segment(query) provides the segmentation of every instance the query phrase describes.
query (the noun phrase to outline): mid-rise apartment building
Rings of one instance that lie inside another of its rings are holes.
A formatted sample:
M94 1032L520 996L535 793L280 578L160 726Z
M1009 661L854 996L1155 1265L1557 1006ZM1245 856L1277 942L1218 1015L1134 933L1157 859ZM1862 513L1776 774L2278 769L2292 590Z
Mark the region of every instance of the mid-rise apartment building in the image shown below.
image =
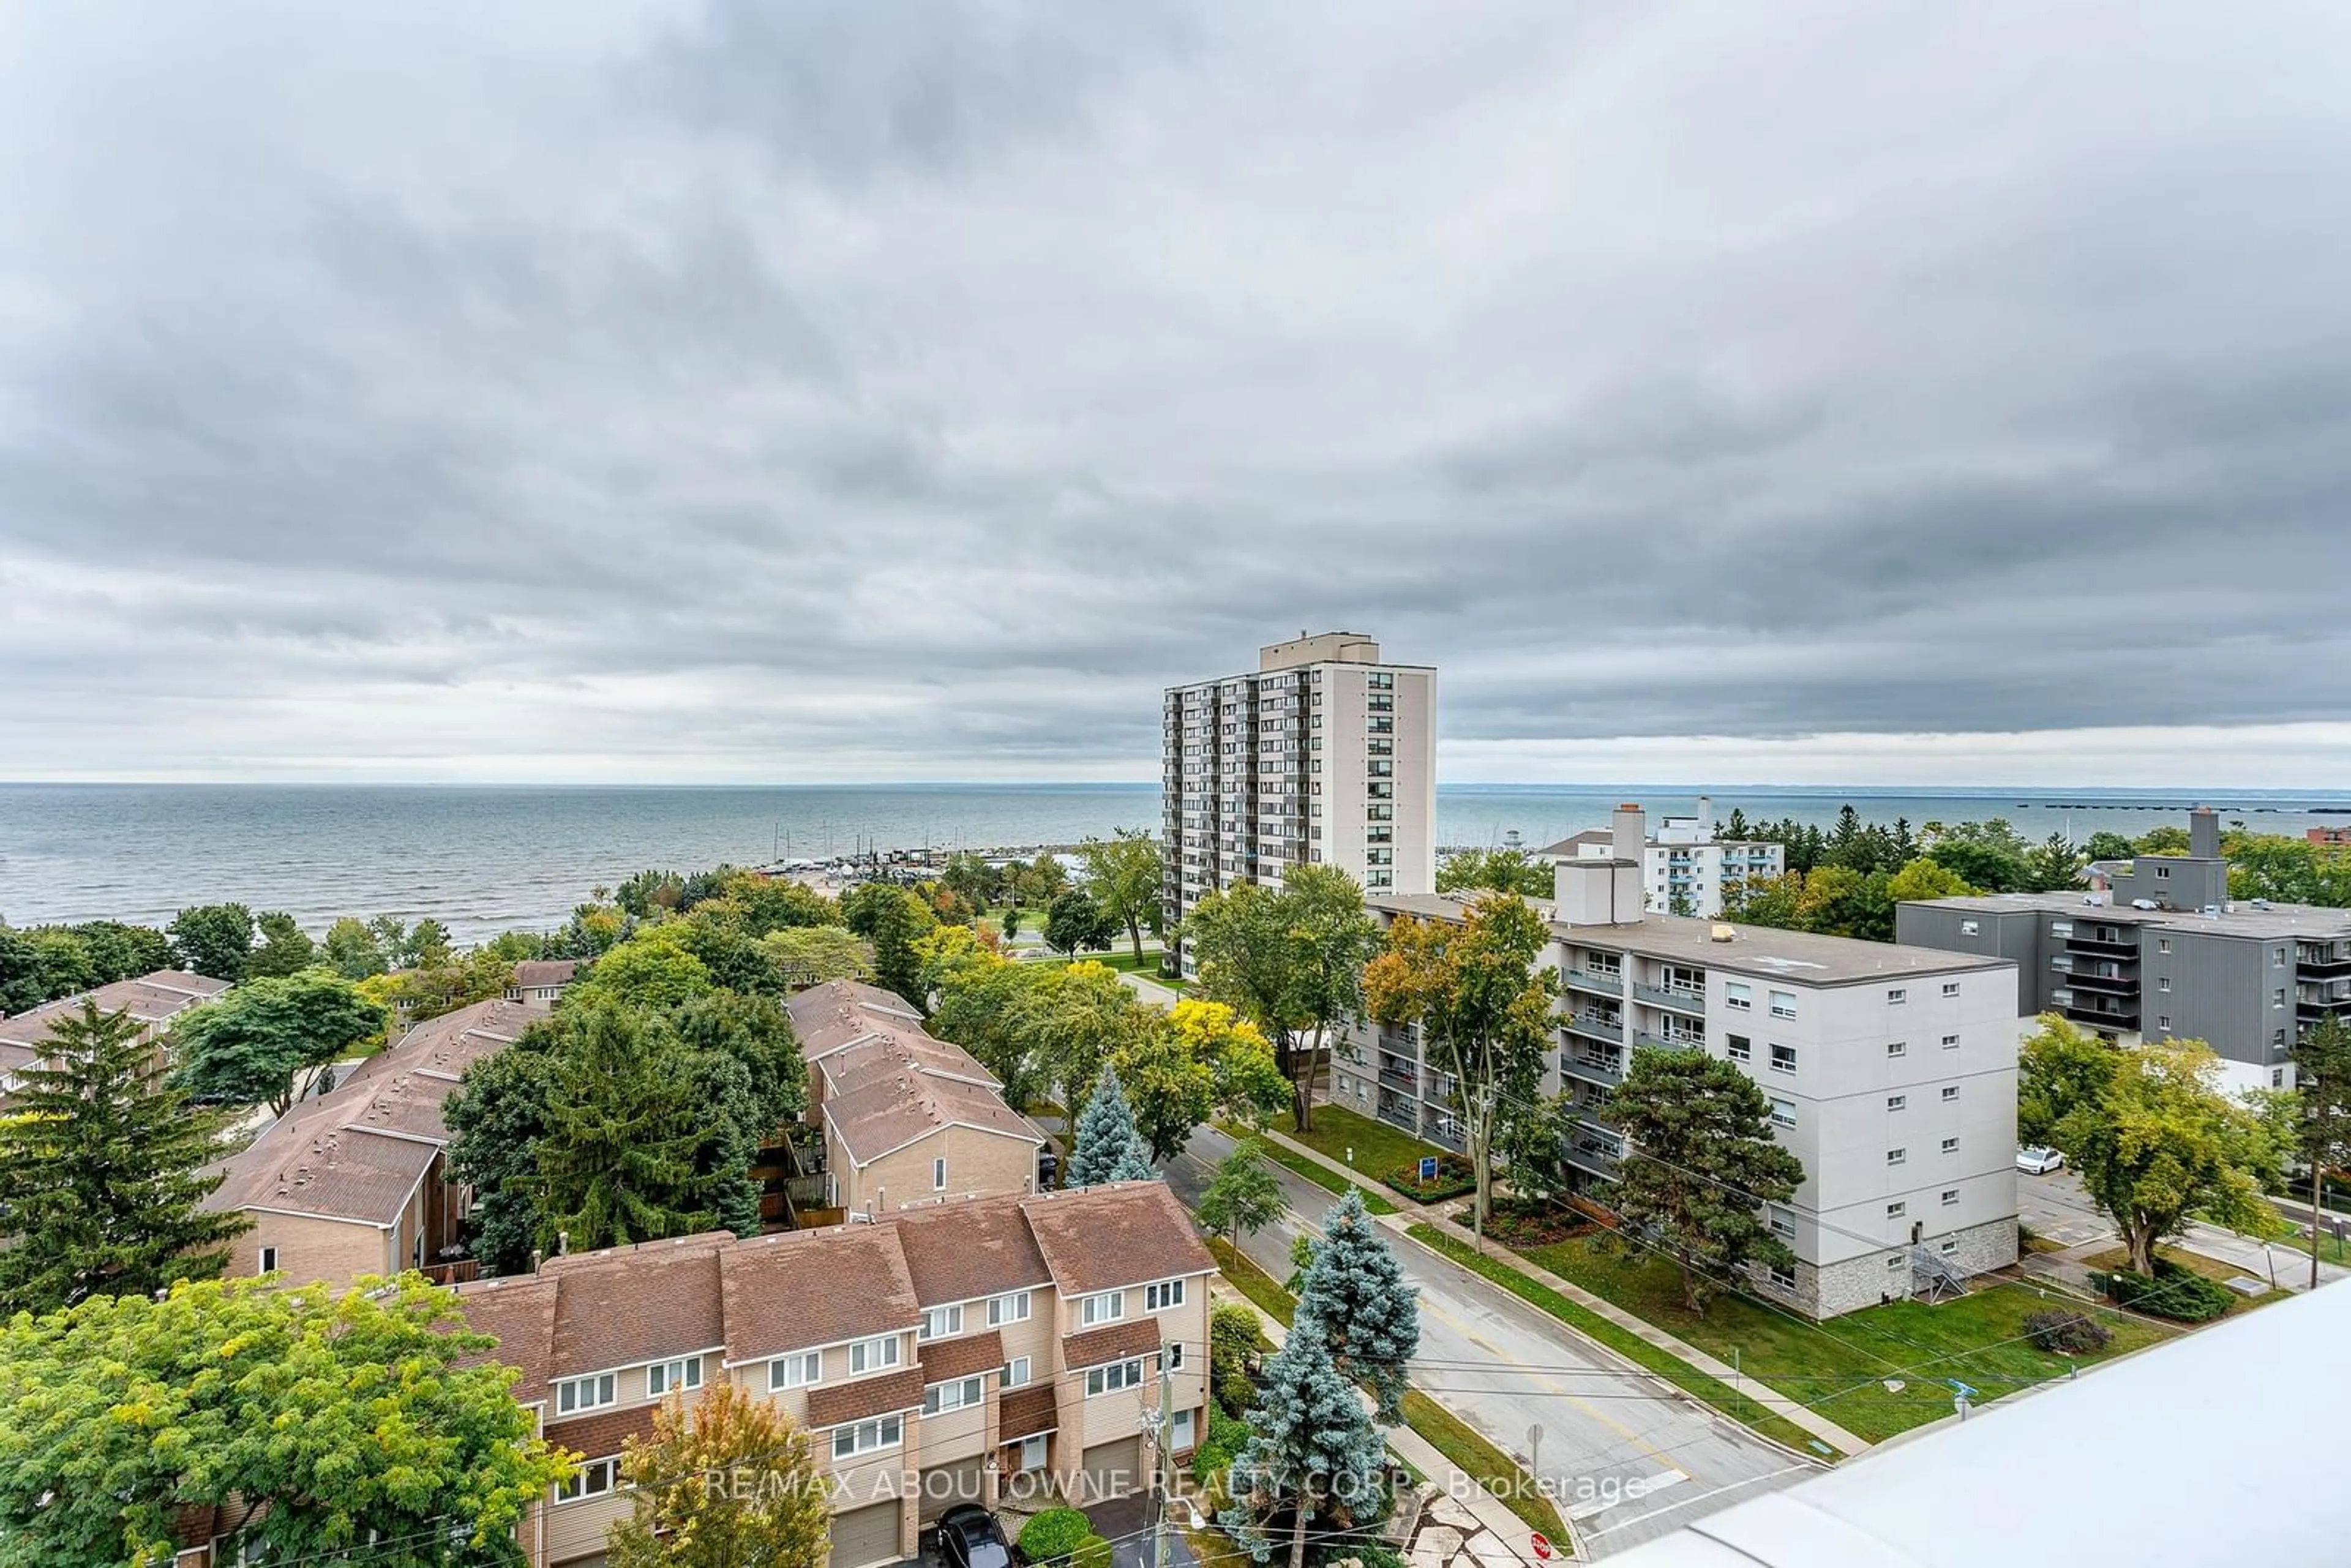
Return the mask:
M2290 1087L2294 1080L2292 1051L2302 1032L2329 1014L2351 1014L2351 910L2229 898L2217 817L2202 807L2190 813L2190 848L2187 856L2149 856L2093 866L2087 892L1985 895L1904 903L1896 908L1896 939L1907 944L2007 959L2017 966L2018 1007L2028 1017L2052 1011L2122 1044L2179 1038L2203 1040L2220 1056L2231 1087Z
M1699 797L1694 816L1665 816L1653 834L1645 835L1642 848L1646 906L1651 912L1708 917L1720 914L1727 899L1752 883L1775 879L1785 873L1784 848L1775 841L1718 840L1708 798ZM1588 830L1544 848L1537 855L1556 866L1562 860L1614 858L1619 834L1611 828Z
M1205 894L1246 882L1279 888L1289 866L1326 862L1345 869L1374 894L1432 891L1435 878L1435 671L1430 667L1384 663L1377 642L1352 632L1329 632L1262 647L1257 672L1167 688L1163 704L1164 904L1172 928Z
M1607 1109L1637 1047L1705 1051L1738 1064L1769 1096L1776 1137L1801 1158L1807 1176L1790 1205L1773 1207L1768 1222L1798 1259L1792 1270L1757 1273L1760 1291L1813 1316L1823 1318L1945 1284L2016 1260L2015 1098L2020 1021L2011 960L1653 914L1647 908L1642 812L1628 807L1614 821L1616 855L1568 857L1558 863L1546 962L1561 971L1563 995L1545 1092L1565 1092L1578 1113L1566 1159L1594 1184L1612 1178L1627 1148ZM1458 1148L1456 1083L1412 1030L1361 1025L1340 1053L1332 1082L1340 1103ZM1460 900L1437 895L1370 900L1381 917L1460 918Z
M956 1504L1050 1494L1086 1503L1144 1490L1163 1457L1172 1464L1188 1455L1205 1422L1208 1278L1217 1267L1164 1183L1144 1182L904 1210L879 1221L739 1240L723 1233L549 1260L537 1274L460 1287L457 1299L471 1326L499 1340L490 1357L520 1370L514 1396L536 1412L546 1438L585 1458L579 1476L532 1511L518 1533L533 1567L600 1562L609 1527L631 1509L618 1470L624 1442L651 1435L653 1412L667 1399L693 1400L721 1381L776 1404L811 1434L813 1457L832 1494L832 1568L859 1568L916 1557L918 1531Z

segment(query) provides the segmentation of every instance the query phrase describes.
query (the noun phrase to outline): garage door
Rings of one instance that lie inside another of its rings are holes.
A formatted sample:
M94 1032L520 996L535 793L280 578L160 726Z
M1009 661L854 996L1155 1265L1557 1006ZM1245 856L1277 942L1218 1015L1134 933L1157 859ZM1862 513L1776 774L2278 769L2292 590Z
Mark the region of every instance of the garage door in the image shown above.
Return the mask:
M1122 1496L1140 1489L1144 1481L1140 1466L1140 1437L1130 1437L1086 1448L1082 1457L1083 1482L1088 1502Z
M963 1504L986 1504L981 1458L976 1456L967 1461L934 1468L923 1472L920 1521L925 1528L952 1508Z
M870 1564L898 1562L901 1558L900 1542L901 1502L893 1500L833 1515L831 1524L832 1549L830 1568L867 1568Z

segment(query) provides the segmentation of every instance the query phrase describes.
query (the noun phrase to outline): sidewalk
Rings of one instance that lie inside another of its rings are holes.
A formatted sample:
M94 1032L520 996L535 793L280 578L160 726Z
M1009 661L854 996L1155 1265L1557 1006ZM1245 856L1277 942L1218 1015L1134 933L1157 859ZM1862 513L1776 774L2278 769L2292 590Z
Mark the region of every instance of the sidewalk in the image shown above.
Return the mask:
M1740 1373L1732 1366L1516 1253L1494 1244L1489 1249L1525 1275L1719 1380L1852 1457L1866 1451L1872 1445L1802 1404ZM1466 1244L1475 1245L1474 1234L1432 1207L1392 1192L1387 1195L1401 1212L1377 1221L1403 1236L1413 1223L1426 1223ZM1362 1182L1361 1174L1285 1134L1268 1129L1266 1134L1282 1146L1353 1181ZM1577 1336L1644 1377L1653 1375L1583 1334ZM1562 1332L1577 1333L1571 1325L1561 1323Z
M1466 1531L1462 1548L1482 1568L1510 1568L1514 1564L1542 1568L1531 1552L1529 1526L1475 1479L1459 1470L1441 1452L1406 1426L1381 1428L1388 1448L1438 1487L1443 1498L1466 1511L1475 1533ZM1259 1317L1261 1332L1278 1350L1286 1341L1287 1330L1238 1292L1219 1284L1211 1286L1211 1306L1228 1300L1249 1306Z

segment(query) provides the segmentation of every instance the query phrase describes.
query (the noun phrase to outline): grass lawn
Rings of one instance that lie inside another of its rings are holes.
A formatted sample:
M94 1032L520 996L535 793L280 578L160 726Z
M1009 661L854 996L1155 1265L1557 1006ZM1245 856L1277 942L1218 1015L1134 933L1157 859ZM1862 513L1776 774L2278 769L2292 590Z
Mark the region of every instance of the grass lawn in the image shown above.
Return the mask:
M1544 1267L1708 1353L1865 1438L1876 1442L1952 1413L1952 1391L1942 1379L1955 1378L1978 1390L1980 1405L2022 1386L2065 1375L2071 1364L2087 1364L2170 1337L2173 1332L2017 1284L1998 1285L1937 1305L1904 1301L1815 1323L1742 1296L1717 1293L1700 1317L1684 1310L1677 1270L1661 1259L1609 1257L1589 1238L1580 1238L1527 1254ZM2021 1339L2023 1317L2034 1311L2088 1310L2115 1336L2105 1351L2073 1360L2043 1354ZM1884 1388L1887 1378L1905 1385L1898 1393Z
M1108 953L1081 953L1071 960L1054 956L1029 960L1042 965L1064 967L1072 962L1092 962L1101 964L1121 973L1135 974L1174 990L1189 992L1191 981L1163 977L1159 970L1161 953L1155 949L1146 949L1139 961L1123 942Z
M1800 1452L1820 1453L1813 1435L1726 1384L1537 1281L1493 1252L1482 1254L1428 1224L1412 1226L1410 1235L1473 1271L1491 1281L1740 1423ZM1826 1458L1839 1458L1837 1450L1829 1448Z
M2351 1243L2337 1240L2331 1235L2322 1232L2320 1237L2319 1256L2322 1261L2340 1266L2351 1266ZM2306 1279L2306 1261L2309 1252L2309 1241L2306 1228L2292 1225L2289 1221L2292 1236L2275 1244L2281 1247L2292 1246L2304 1257ZM2285 1262L2280 1258L2280 1267L2282 1271Z
M1450 1151L1423 1141L1392 1125L1330 1103L1314 1106L1312 1131L1304 1133L1296 1132L1292 1113L1286 1112L1273 1120L1274 1128L1334 1160L1346 1165L1353 1151L1352 1167L1375 1181L1416 1164L1421 1157L1435 1155L1455 1162L1462 1157Z
M1534 1487L1525 1472L1510 1456L1421 1392L1408 1392L1405 1406L1406 1424L1466 1473L1475 1477L1520 1518L1561 1543L1569 1538L1553 1504ZM1219 1239L1211 1238L1207 1243L1228 1281L1261 1310L1288 1327L1293 1320L1294 1301L1269 1273Z
M1268 1139L1258 1144L1264 1156L1338 1197L1351 1186L1362 1194L1365 1207L1375 1216L1398 1213L1398 1207L1381 1191L1363 1182L1352 1182L1309 1157ZM1249 1129L1232 1123L1218 1122L1217 1128L1238 1141L1248 1142L1253 1135Z
M2240 1277L2258 1279L2265 1287L2269 1284L2266 1269L2257 1271L2182 1249L2160 1246L2156 1249L2158 1259L2221 1284ZM2084 1265L2094 1270L2111 1271L2127 1270L2129 1264L2127 1249L2119 1246L2083 1259ZM2220 1318L2228 1318L2283 1299L2291 1292L2282 1288L2251 1297L2237 1296ZM2280 1261L2282 1278L2286 1266L2283 1258Z

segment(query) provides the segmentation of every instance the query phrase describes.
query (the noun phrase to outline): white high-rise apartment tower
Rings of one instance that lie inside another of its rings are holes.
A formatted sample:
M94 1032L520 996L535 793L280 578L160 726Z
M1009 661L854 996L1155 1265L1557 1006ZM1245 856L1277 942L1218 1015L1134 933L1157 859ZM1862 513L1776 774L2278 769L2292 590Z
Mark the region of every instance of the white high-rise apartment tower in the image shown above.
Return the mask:
M1383 663L1378 643L1357 633L1332 632L1262 647L1257 672L1166 688L1163 710L1165 905L1171 928L1207 893L1249 881L1278 889L1289 866L1329 862L1351 873L1373 895L1433 892L1435 851L1434 668Z

